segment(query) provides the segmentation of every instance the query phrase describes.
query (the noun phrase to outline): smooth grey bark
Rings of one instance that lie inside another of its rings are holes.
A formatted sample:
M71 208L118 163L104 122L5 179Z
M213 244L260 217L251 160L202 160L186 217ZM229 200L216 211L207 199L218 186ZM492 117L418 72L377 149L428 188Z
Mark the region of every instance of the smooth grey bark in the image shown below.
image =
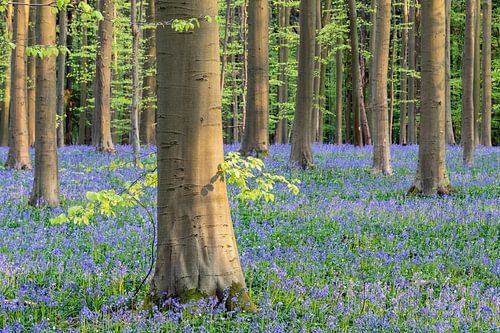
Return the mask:
M1 105L0 114L0 146L8 146L9 142L9 123L10 113L11 91L11 74L8 69L5 74L4 85L3 90L4 88L3 100ZM6 35L11 36L12 32L13 24L12 18L13 14L13 5L8 3L7 4L5 14ZM10 64L12 60L12 54L14 51L9 50L7 53L6 63Z
M466 0L466 14L465 31L463 52L462 75L462 110L461 139L463 147L463 161L465 165L472 165L474 161L474 148L475 144L474 129L475 125L474 112L474 70L475 44L474 40L475 36L475 26L476 0Z
M131 123L130 142L132 146L134 163L137 164L140 162L140 149L139 126L139 66L140 28L138 24L137 13L137 4L136 0L131 0L131 20L132 42L132 100L130 118Z
M407 84L408 81L406 72L408 69L408 0L403 0L402 8L403 14L402 18L403 20L403 27L401 33L402 37L401 54L401 81L400 88L401 92L400 97L400 131L399 142L402 146L407 144L407 121L406 121L408 110L408 105L407 101L408 97Z
M411 72L408 79L408 117L407 140L407 144L416 144L416 96L416 84L415 73L417 69L416 66L416 44L415 46L417 24L416 26L415 1L410 0L410 11L409 9L410 16L409 20L411 25L409 32L408 43L408 68Z
M288 82L287 67L289 54L287 32L288 34L288 27L290 23L290 8L286 0L283 4L279 5L279 27L280 31L279 42L279 67L278 80L280 81L280 85L278 88L278 121L276 126L275 141L276 144L283 144L288 143L288 121L287 114L288 92Z
M57 129L57 143L58 147L64 147L65 125L65 94L66 72L66 52L59 52L57 59L57 114L59 121ZM66 47L67 43L67 11L61 10L59 13L59 39L58 43L59 47Z
M446 75L445 79L446 89L446 144L455 144L455 139L452 120L451 101L451 16L451 0L446 0Z
M482 62L483 79L482 94L482 121L481 144L485 146L492 146L491 133L492 96L491 50L492 10L492 0L484 0L483 5L483 39Z
M343 96L342 92L343 80L343 52L341 48L338 48L336 52L336 118L337 122L336 127L336 141L340 146L343 142L342 135L342 102ZM338 46L342 44L342 40L338 37L337 42ZM348 135L346 133L346 138Z

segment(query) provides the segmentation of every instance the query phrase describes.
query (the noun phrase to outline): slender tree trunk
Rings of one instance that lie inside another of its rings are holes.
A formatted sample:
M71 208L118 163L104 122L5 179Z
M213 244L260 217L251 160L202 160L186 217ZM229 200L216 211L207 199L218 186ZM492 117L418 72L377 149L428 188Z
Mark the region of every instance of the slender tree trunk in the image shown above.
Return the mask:
M481 0L475 0L476 2L475 7L474 36L474 67L473 90L474 118L474 143L479 145L480 141L480 136L481 122L480 118L481 106L481 70L480 66L481 62L480 48L481 28Z
M29 0L22 0L14 6L14 10L13 41L16 45L11 63L11 79L11 91L12 95L10 111L9 142L9 148L8 157L5 166L8 168L27 170L31 170L31 162L29 154L29 137L28 116L27 93L27 64L26 49L28 32L29 12Z
M57 130L57 143L58 147L64 147L64 139L65 107L65 101L64 96L66 79L65 81L66 73L66 52L59 52L57 59L57 113L59 120ZM63 10L59 12L59 47L66 47L67 41L67 12Z
M313 76L314 70L315 38L316 0L302 0L300 4L300 34L299 59L296 105L292 135L292 145L290 162L305 169L311 166L313 162L311 143L311 116L313 104L314 82Z
M447 194L451 192L451 187L446 170L445 141L445 53L444 47L446 30L445 15L445 2L441 0L427 0L422 2L422 88L421 137L419 149L419 159L416 178L409 192L413 194L421 193L425 195Z
M59 205L59 184L56 125L56 105L57 101L56 84L56 57L52 56L48 56L43 58L37 58L36 81L36 92L37 100L36 104L35 153L35 164L33 188L30 200L30 205L45 205L54 207ZM39 4L37 16L36 31L37 45L56 45L56 17L51 8L52 0L39 0Z
M11 91L11 71L7 70L5 74L3 100L1 105L0 114L0 146L8 146L9 142L9 123L10 113ZM5 13L6 21L6 35L10 37L12 33L13 24L12 20L13 12L13 8L12 4L7 4ZM7 55L6 63L11 64L13 51L8 50Z
M241 7L241 17L240 34L241 38L240 42L243 46L242 59L241 77L242 83L242 96L241 94L242 102L242 125L241 129L244 134L246 127L247 100L248 66L247 38L247 21L248 15L247 6L247 0L243 0Z
M369 80L368 93L368 102L367 111L369 119L370 128L373 128L374 122L372 99L371 97L374 93L374 89L373 85L375 82L371 78L375 76L373 62L373 58L375 53L376 41L376 31L377 27L376 23L377 7L377 0L371 0L370 7L370 19L371 27L369 37L369 47L370 57L368 63L368 76Z
M491 124L492 102L492 85L491 62L491 35L492 13L492 0L484 0L483 5L483 40L482 63L483 77L482 100L482 121L481 144L485 146L492 146L491 133Z
M391 0L377 0L376 29L376 43L374 56L372 64L374 68L372 72L374 75L371 79L375 81L371 86L373 87L371 99L371 104L373 107L374 123L375 127L373 132L374 138L373 172L376 174L381 173L385 175L392 175L392 170L390 156L389 125L388 116L387 85L387 78L389 58L391 17Z
M343 142L342 137L342 100L343 96L342 92L343 74L343 50L339 47L336 52L336 116L337 120L336 131L336 141L340 146ZM337 40L337 46L340 46L342 44L342 40L339 37ZM347 131L346 133L346 139L348 136Z
M391 42L392 44L391 56L390 73L390 90L389 94L390 98L389 115L389 123L388 127L389 131L389 144L393 144L393 125L394 115L395 93L394 76L396 60L396 51L397 29L393 29L393 33ZM394 14L396 11L394 7ZM396 24L396 21L393 22Z
M36 57L30 56L28 59L28 75L28 121L29 143L30 146L34 146L35 140L35 118L36 96L35 82L36 80ZM31 23L29 23L28 40L28 45L32 46L35 45L35 33L36 11L36 7L32 6L30 9L30 14L29 14ZM32 4L36 4L36 1L32 0Z
M451 46L450 42L451 40L451 22L450 18L451 12L451 0L446 0L446 75L445 79L446 89L446 144L455 144L455 140L453 128L451 106Z
M221 67L220 88L222 93L224 92L224 88L225 74L227 59L227 51L229 36L229 32L231 13L231 0L226 0L226 8L224 36L223 45Z
M225 183L218 167L223 160L220 81L220 60L217 23L201 21L199 27L185 34L169 29L157 30L158 64L158 126L157 130L158 156L158 237L156 268L151 285L150 301L160 303L165 297L180 297L183 302L193 298L215 296L222 298L225 291L229 290L228 304L230 308L237 306L242 310L255 311L256 309L245 290L245 284L232 225ZM161 22L189 17L217 16L217 0L157 0L157 20Z
M93 120L92 139L92 143L98 151L109 152L115 151L111 136L111 121L110 117L111 101L110 97L111 91L111 69L112 47L112 31L113 11L114 5L113 0L101 0L99 3L100 7L99 9L105 18L99 22L98 36L99 44L96 61L95 94L94 92L95 106Z
M278 88L278 118L279 118L276 129L275 138L275 144L283 144L288 143L288 123L287 114L288 92L288 77L287 72L288 56L289 52L288 47L288 40L287 36L290 17L290 8L286 0L283 4L279 5L279 29L280 33L279 42L279 69L278 80L280 81L280 85Z
M408 107L407 98L408 100L407 85L407 77L406 72L408 69L408 51L407 53L408 45L408 0L403 0L403 28L401 34L402 34L401 57L401 84L400 107L400 131L399 142L402 146L407 144L407 133L406 128L407 124L406 120Z
M349 13L350 29L351 51L351 63L352 93L352 111L354 115L354 145L361 146L363 145L361 125L361 110L360 110L362 101L361 86L360 82L361 78L359 60L359 52L357 28L357 21L356 4L355 0L349 0Z
M156 42L155 37L156 31L156 27L148 27L143 29L144 39L146 43L145 61L144 65L143 94L143 101L144 107L142 111L142 115L140 132L142 141L147 144L156 144L155 136L156 108ZM146 13L146 20L149 25L155 22L155 17L156 7L155 0L149 0Z
M416 28L415 1L410 0L410 21L411 27L409 31L408 52L408 68L411 72L408 79L408 121L407 140L408 144L415 144L417 143L415 139L416 135L416 88L415 71L416 73L416 45L415 47L416 32L417 26Z
M91 135L89 123L90 117L88 106L88 84L85 77L80 81L80 108L79 131L79 135L78 144L82 145L91 143ZM82 50L86 50L88 44L87 27L83 24L82 31ZM88 66L87 60L85 54L80 59L80 67L83 71L87 70Z
M268 131L269 113L269 60L268 47L269 43L268 32L269 10L267 0L250 0L248 10L248 24L249 28L248 39L248 86L247 95L248 111L246 114L246 125L241 148L241 152L247 155L266 156L268 153L269 129Z
M323 142L325 118L324 116L326 109L326 86L327 64L327 60L329 51L328 46L322 46L321 49L320 78L319 97L319 122L318 131L321 144ZM331 18L331 0L326 0L325 6L325 10L323 11L321 27L322 28L330 24Z
M464 165L472 165L474 158L474 147L475 143L474 136L474 66L475 47L474 43L475 33L475 26L476 0L466 0L466 21L463 54L462 77L462 128L461 132L462 138L462 143L464 147L463 156Z
M140 30L137 17L137 4L136 0L131 0L131 20L132 42L132 101L130 118L131 122L131 126L130 141L132 146L133 152L134 163L137 164L140 162L140 150L139 127L139 56Z
M346 90L345 99L345 141L348 145L353 143L352 136L352 104L353 106L352 89L353 85L352 83L351 70L347 70L347 75L345 83ZM350 59L346 60L346 64L345 68L350 68L351 64Z
M319 33L321 29L321 0L316 0L316 23L315 46L315 65L313 77L314 77L313 86L314 91L313 96L313 105L311 121L311 138L312 142L318 143L322 141L322 136L320 137L319 131L320 111L319 107L320 93L320 82L321 60L321 46L319 42Z

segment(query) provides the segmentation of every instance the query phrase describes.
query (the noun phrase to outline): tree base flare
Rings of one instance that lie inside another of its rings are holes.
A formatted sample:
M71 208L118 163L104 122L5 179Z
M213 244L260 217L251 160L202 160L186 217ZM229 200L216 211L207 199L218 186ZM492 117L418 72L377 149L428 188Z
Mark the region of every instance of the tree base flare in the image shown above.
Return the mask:
M444 184L434 189L431 193L429 192L424 191L421 184L413 184L410 189L409 189L407 194L409 195L416 196L420 195L421 196L431 196L436 195L440 196L451 195L454 191L452 185L448 183L449 184Z

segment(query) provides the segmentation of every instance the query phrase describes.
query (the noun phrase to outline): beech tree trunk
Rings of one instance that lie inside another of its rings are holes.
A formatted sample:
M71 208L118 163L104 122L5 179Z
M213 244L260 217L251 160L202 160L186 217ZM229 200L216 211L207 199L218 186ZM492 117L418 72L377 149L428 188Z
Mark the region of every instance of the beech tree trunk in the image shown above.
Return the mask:
M137 4L136 0L131 0L131 20L132 42L132 99L130 118L131 123L130 142L132 146L134 163L138 164L140 160L140 150L139 127L139 55L140 31L137 18Z
M466 0L466 21L464 41L462 71L462 125L461 134L463 147L463 161L465 165L472 165L474 158L474 147L475 143L474 134L474 127L475 123L474 118L474 70L475 44L474 40L475 36L475 26L476 0Z
M36 95L35 83L36 79L36 57L30 56L27 61L28 61L27 67L28 83L28 121L29 143L30 146L34 146L35 138L35 117ZM28 45L32 46L35 45L35 33L36 11L36 7L32 6L30 10L29 18ZM32 0L32 4L36 4L36 1Z
M402 146L407 144L407 130L406 128L407 124L406 120L408 107L407 98L408 100L407 83L407 76L406 72L408 69L408 26L408 0L403 0L403 17L403 27L401 33L402 37L401 54L401 79L400 110L400 131L399 142Z
M99 3L99 9L105 18L99 22L98 36L99 44L96 61L95 91L94 96L95 102L95 106L93 118L92 137L92 143L98 151L109 152L115 151L111 135L111 118L110 116L111 102L110 96L111 92L111 68L112 46L112 38L113 32L112 26L114 5L113 0L101 0Z
M9 123L10 113L11 91L11 71L7 70L5 74L3 100L1 105L0 114L0 146L9 146ZM5 14L6 22L6 32L9 37L12 33L12 20L13 8L12 4L7 3ZM8 50L7 55L6 63L11 64L13 51Z
M419 149L419 159L416 178L409 192L413 194L422 194L428 196L450 193L452 189L446 172L445 131L445 50L444 46L446 30L445 13L445 2L441 0L427 0L422 2L422 83L421 139Z
M481 144L485 146L492 146L491 133L491 124L492 102L492 85L491 62L491 44L492 4L492 0L484 0L483 5L483 40L482 63L483 78L482 97L482 121Z
M66 77L66 52L59 52L57 59L57 113L59 120L57 130L57 143L58 147L64 147L64 138L65 132L64 128L65 120L65 89ZM59 12L59 43L58 43L60 47L66 47L67 41L67 12L63 10Z
M409 31L408 50L408 68L411 72L408 79L408 119L407 140L408 144L416 144L416 82L415 78L416 66L416 47L415 43L417 26L416 24L415 5L414 1L410 0L410 21L411 27Z
M78 144L83 145L87 145L91 143L91 130L89 125L90 117L88 105L88 83L84 77L79 85L80 91L80 108L79 129L79 133ZM82 49L86 51L88 44L87 27L83 24L82 31ZM88 63L86 57L83 55L80 59L80 68L85 71L88 67Z
M143 29L143 33L146 46L144 69L143 90L143 103L144 107L141 114L142 115L140 132L142 141L147 144L155 144L156 142L155 124L156 120L156 41L155 37L156 31L154 27L147 27ZM156 7L155 0L149 0L146 13L146 19L147 23L151 24L155 22L155 17Z
M355 0L349 0L349 11L350 31L351 53L351 67L352 89L352 112L354 115L354 145L359 146L363 145L361 125L361 111L362 95L361 93L359 56L357 28L357 21L356 4Z
M268 48L269 44L268 31L269 11L268 4L268 0L250 0L248 7L248 76L247 98L248 108L247 109L244 134L242 144L240 151L245 155L267 156L269 148L269 132L268 128L269 116L269 59Z
M326 108L326 85L327 63L327 59L329 52L328 46L321 46L321 53L320 71L319 94L319 120L318 131L320 140L318 142L322 143L324 135L325 114ZM329 24L331 20L331 0L326 0L325 9L322 13L322 18L321 29Z
M321 46L318 39L321 28L321 0L316 0L316 18L315 51L315 65L313 75L314 79L313 84L314 93L313 91L313 105L311 121L311 138L312 142L316 143L320 143L320 135L319 131L320 113L319 105L320 95L320 76L319 74L321 70ZM321 136L321 142L322 140L322 134Z
M480 50L481 26L481 20L480 16L481 10L481 0L475 0L474 29L474 68L473 91L474 117L474 143L479 145L480 141L480 137L481 121L479 116L481 107L481 70L480 65L481 61Z
M342 91L343 83L343 52L341 48L338 48L336 52L336 115L337 119L336 132L336 141L340 146L343 142L342 135L342 101L343 95ZM339 37L337 40L337 44L339 47L342 43L342 41ZM348 135L346 132L346 139Z
M183 302L193 298L215 296L222 298L225 291L229 290L228 304L230 308L237 305L241 310L255 311L256 309L247 294L231 220L224 176L219 172L219 166L223 161L223 148L221 110L219 36L216 22L200 21L200 27L185 33L180 33L170 29L157 30L158 92L158 126L157 130L158 158L158 239L156 269L151 285L150 302L159 303L166 297L180 297ZM217 16L217 0L158 0L156 20L160 22L191 17Z
M288 92L288 77L287 73L288 55L289 52L288 47L288 40L287 36L290 17L290 8L285 0L283 4L279 5L279 27L280 31L279 44L279 67L278 80L280 81L280 85L278 88L278 122L276 126L275 141L276 144L283 144L288 143L288 123L287 114Z
M375 81L371 85L373 94L370 96L374 119L374 131L372 131L374 139L373 172L376 174L381 173L385 175L392 175L392 170L390 156L389 124L388 117L387 84L388 78L387 76L389 59L391 16L391 0L377 0L376 29L376 43L374 56L372 64L374 66L373 71L374 76L370 79Z
M30 200L30 205L45 205L54 207L59 205L59 181L58 166L56 123L56 105L57 101L56 84L56 57L52 56L47 56L43 58L37 58L36 81L36 93L37 99L36 103L35 152L35 163L33 189ZM39 4L36 25L36 37L38 45L56 45L56 17L51 8L52 0L39 0Z
M315 40L316 0L302 0L300 4L300 34L299 57L297 88L296 105L292 135L292 146L290 159L291 163L305 169L309 167L313 164L313 160L311 144L311 121L313 104L314 82L313 74L314 70Z
M29 154L29 138L27 92L27 66L26 47L28 39L29 5L29 0L21 0L14 7L13 41L16 45L11 63L11 98L9 136L9 150L7 159L5 166L8 168L27 170L31 170L31 162Z
M451 38L451 0L446 0L446 75L445 79L446 89L446 144L455 144L455 140L452 120L451 103L451 42L450 44Z

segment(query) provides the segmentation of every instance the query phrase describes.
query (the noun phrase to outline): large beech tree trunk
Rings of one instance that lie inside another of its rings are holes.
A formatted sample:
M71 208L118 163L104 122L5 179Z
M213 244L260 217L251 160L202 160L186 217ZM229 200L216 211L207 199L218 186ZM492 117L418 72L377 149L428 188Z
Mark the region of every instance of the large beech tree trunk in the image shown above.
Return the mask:
M482 62L483 78L482 101L482 121L481 144L485 146L492 146L491 133L491 123L492 101L492 85L491 62L491 40L492 0L484 0L483 5L483 39Z
M11 71L7 70L5 74L4 85L3 90L4 88L3 100L1 105L0 114L0 146L8 146L9 138L9 123L10 111L11 89ZM12 20L13 8L12 4L7 4L5 13L6 23L6 33L9 37L12 32ZM7 57L6 62L11 65L12 52L9 50L7 53Z
M302 0L300 4L300 35L299 58L297 88L296 105L292 135L292 146L290 159L291 163L299 166L305 169L312 165L313 161L311 143L311 120L313 104L313 95L314 91L313 82L315 46L315 38L316 0Z
M276 144L283 144L288 143L288 123L287 114L288 92L288 77L287 72L288 56L289 52L288 47L288 40L287 36L290 17L290 7L286 1L279 5L279 27L280 31L279 42L279 69L278 80L280 81L280 85L278 88L278 117L279 119L276 126L275 141Z
M35 83L36 79L36 57L30 56L28 59L27 69L28 81L28 121L29 143L30 146L34 146L35 138L35 117L36 95ZM35 45L35 38L36 6L32 6L30 9L30 13L29 15L30 19L28 35L28 45L32 46ZM36 1L32 0L32 4L36 4Z
M57 59L57 114L59 118L59 123L57 129L57 143L58 147L64 147L64 139L65 131L64 127L65 121L65 94L66 72L66 52L59 52ZM67 43L67 12L63 10L59 12L59 47L66 47Z
M13 41L16 45L11 63L11 95L10 121L9 132L9 148L8 157L5 166L8 168L22 169L31 170L31 162L29 154L29 139L28 116L27 93L27 64L26 49L28 32L29 12L29 0L21 0L14 7Z
M99 9L105 18L99 22L98 36L99 44L96 61L95 91L94 95L95 103L95 107L93 119L92 136L92 143L98 151L109 152L115 151L111 135L111 119L110 115L111 103L111 69L112 47L112 23L114 14L113 9L114 7L113 0L101 0L99 3Z
M475 124L474 117L474 63L475 49L474 51L475 26L476 0L466 0L466 21L464 41L462 71L462 125L461 134L463 147L463 160L465 165L471 165L474 160L474 144L475 146L474 131Z
M445 2L441 0L427 0L422 2L422 87L421 129L421 136L419 150L419 159L416 177L412 187L409 192L413 194L421 194L430 196L438 194L448 194L452 190L446 171L445 136L445 53L444 47L446 30L445 17Z
M147 144L155 144L156 100L156 40L155 36L156 32L155 28L147 27L143 30L144 39L146 43L145 64L144 62L143 101L144 107L141 114L142 115L140 132L142 141ZM155 0L149 0L146 13L146 19L148 23L154 23L156 7Z
M349 11L350 31L351 53L351 66L352 88L352 112L354 115L354 145L361 146L363 145L361 125L361 105L362 101L361 86L361 80L359 58L359 56L357 26L357 21L356 4L355 0L349 0Z
M166 297L180 297L183 302L196 297L214 296L223 297L224 291L229 290L228 306L238 305L241 310L256 311L247 294L231 220L224 176L220 173L219 166L223 161L223 147L222 132L218 28L215 22L200 21L200 27L185 33L179 33L169 28L157 30L158 92L158 125L157 129L158 161L158 239L156 269L151 285L150 301L157 303ZM157 0L156 21L161 22L192 17L217 16L217 0Z
M56 104L57 100L56 91L56 57L52 56L48 56L41 59L37 57L36 82L36 93L37 99L36 103L35 154L35 164L33 188L30 200L30 205L38 205L59 206L59 185L58 162L56 138ZM39 4L36 25L36 41L38 45L56 45L56 18L52 11L51 4L53 0L39 0Z
M453 128L451 106L451 42L451 21L450 17L451 13L451 0L446 0L446 75L445 79L446 89L446 144L455 144L455 140Z
M268 124L269 120L269 59L268 48L269 44L268 31L269 11L268 4L268 0L250 0L248 7L248 78L247 99L248 107L246 115L245 128L241 148L241 152L248 155L264 156L268 154L269 136Z
M374 131L372 131L374 139L373 172L388 175L392 175L392 170L390 158L390 150L389 127L388 114L387 85L388 77L387 77L389 58L391 15L391 0L377 0L376 29L376 45L374 51L374 57L372 62L373 68L373 78L369 78L374 81L370 86L373 88L371 97L371 102L374 119Z

